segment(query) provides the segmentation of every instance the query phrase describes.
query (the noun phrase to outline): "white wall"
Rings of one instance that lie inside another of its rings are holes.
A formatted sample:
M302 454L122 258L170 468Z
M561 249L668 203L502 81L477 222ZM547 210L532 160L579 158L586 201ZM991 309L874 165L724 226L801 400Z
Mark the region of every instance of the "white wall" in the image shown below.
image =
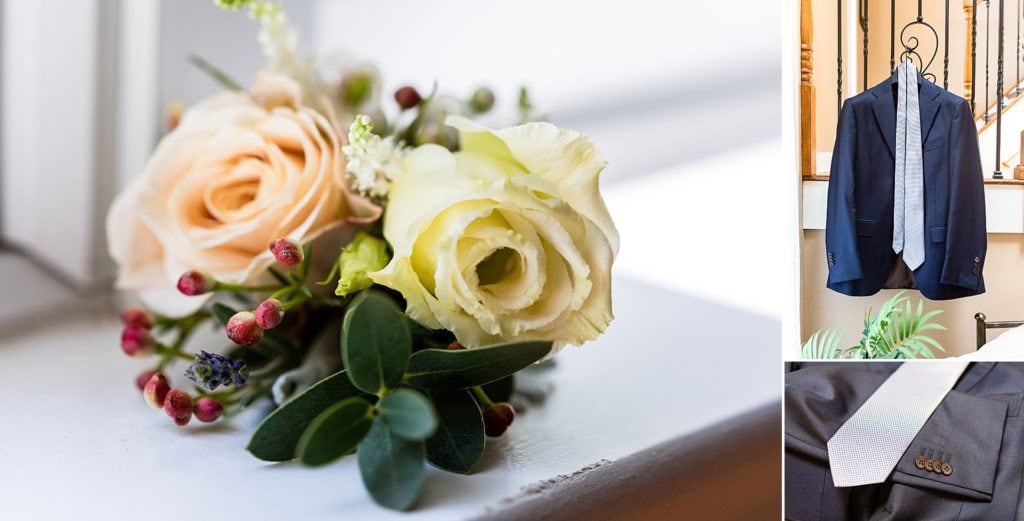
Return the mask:
M76 284L86 285L93 281L96 263L97 209L103 203L97 196L96 166L101 162L97 122L106 118L98 77L106 72L97 52L101 39L101 12L111 4L100 0L58 0L39 2L3 0L3 26L0 30L4 84L0 101L0 123L4 140L0 169L3 173L1 236L4 241L30 253Z
M436 79L444 91L462 95L485 83L498 93L499 110L492 123L510 122L518 86L528 84L538 107L556 123L587 132L612 163L603 178L607 182L656 171L779 134L779 27L776 7L756 0L737 1L725 8L708 4L569 0L478 3L470 0L353 2L285 0L285 5L307 46L319 52L342 51L380 65L388 93L401 84L412 83L426 91ZM246 84L262 60L256 38L257 24L243 14L220 11L208 0L52 0L45 2L3 1L1 50L4 82L0 104L0 134L3 138L0 166L0 238L40 259L77 286L89 285L109 274L101 225L113 190L138 173L164 128L164 111L177 98L189 105L221 89L186 61L188 54L196 52ZM765 173L737 171L723 174L738 178Z

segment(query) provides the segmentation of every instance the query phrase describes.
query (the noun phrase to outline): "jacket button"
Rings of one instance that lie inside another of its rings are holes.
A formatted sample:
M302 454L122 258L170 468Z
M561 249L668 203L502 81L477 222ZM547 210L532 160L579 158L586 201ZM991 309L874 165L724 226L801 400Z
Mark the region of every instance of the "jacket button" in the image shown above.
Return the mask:
M950 476L953 472L953 468L951 464L947 462L948 463L943 463L941 467L941 472L946 476Z
M926 465L927 459L925 456L921 455L915 459L915 466L919 469L924 470Z
M980 262L980 258L979 257L975 257L974 260L975 263L979 263Z

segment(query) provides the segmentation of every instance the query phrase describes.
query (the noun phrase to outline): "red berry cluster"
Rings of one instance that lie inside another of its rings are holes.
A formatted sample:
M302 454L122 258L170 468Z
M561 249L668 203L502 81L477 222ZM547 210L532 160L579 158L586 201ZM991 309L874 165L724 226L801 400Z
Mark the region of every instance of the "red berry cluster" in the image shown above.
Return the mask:
M138 357L148 355L156 349L156 342L150 331L154 324L153 319L146 311L138 308L130 308L122 311L121 318L124 328L121 335L121 348L127 356Z
M148 404L157 409L161 409L179 426L187 425L193 416L201 422L213 422L222 416L224 409L223 404L214 398L207 396L201 397L195 400L184 390L170 387L169 382L163 374L155 371L147 371L139 375L136 381L137 384L146 375L150 375L149 379L142 388L144 397Z
M291 267L297 266L302 263L304 256L303 249L299 243L289 238L283 238L272 241L269 248L278 263L284 266Z
M483 416L486 435L492 437L498 437L502 435L512 423L515 417L515 410L511 405L505 402L500 402L495 404L490 408L483 412Z
M136 385L143 393L145 399L153 408L163 409L179 427L188 424L193 415L201 422L211 422L221 417L224 411L224 404L210 396L201 396L195 400L187 391L171 387L166 377L156 369L141 372L136 378ZM278 326L284 319L286 306L279 299L271 297L261 302L254 311L241 311L234 314L228 321L225 328L228 338L238 345L248 346L261 342L264 331ZM121 336L121 348L127 355L137 357L158 353L169 356L168 347L159 345L153 334L152 329L158 320L143 309L131 308L123 311L121 317L124 327ZM187 296L198 296L220 290L259 291L268 289L267 287L232 284L219 281L211 274L195 270L189 270L182 274L177 283L179 292ZM302 265L302 279L305 275L303 262L305 253L300 243L288 238L274 240L268 247L278 263L290 267Z

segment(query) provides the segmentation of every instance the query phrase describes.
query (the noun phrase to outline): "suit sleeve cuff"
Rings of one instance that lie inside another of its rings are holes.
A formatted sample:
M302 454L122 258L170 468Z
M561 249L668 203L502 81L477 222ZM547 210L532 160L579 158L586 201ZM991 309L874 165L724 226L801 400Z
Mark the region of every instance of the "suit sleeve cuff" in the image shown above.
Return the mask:
M966 394L952 390L925 424L897 465L891 478L893 482L944 492L983 501L991 501L995 485L997 467L999 463L1004 427L1008 411L1008 402L1000 399ZM936 473L934 460L939 460L941 469ZM1014 408L1019 408L1019 397Z

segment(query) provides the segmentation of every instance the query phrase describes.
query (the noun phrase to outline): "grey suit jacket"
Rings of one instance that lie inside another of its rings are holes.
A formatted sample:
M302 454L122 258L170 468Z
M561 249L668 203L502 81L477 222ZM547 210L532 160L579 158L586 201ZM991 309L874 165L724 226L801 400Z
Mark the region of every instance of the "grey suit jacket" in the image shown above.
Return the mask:
M795 363L785 379L785 518L802 521L868 520L873 521L917 520L1024 520L1024 503L1021 492L1024 463L1024 424L1020 415L1024 398L1024 363L972 363L926 423L884 484L835 489L830 475L826 442L900 364L873 361L847 363ZM919 468L916 459L922 455L948 460L953 470L949 475Z

